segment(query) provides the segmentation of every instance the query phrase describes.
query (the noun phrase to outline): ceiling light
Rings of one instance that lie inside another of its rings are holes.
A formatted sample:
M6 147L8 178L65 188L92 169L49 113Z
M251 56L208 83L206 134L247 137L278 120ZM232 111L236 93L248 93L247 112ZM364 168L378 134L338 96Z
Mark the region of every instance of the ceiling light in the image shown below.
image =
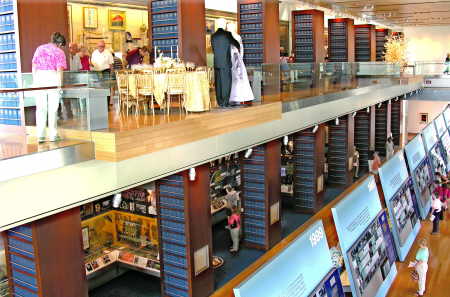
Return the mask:
M246 152L244 156L247 160L251 155L253 150L251 149L253 148L249 148Z
M314 133L316 133L319 127L320 126L316 125L315 126L312 131Z
M196 177L196 172L195 168L190 168L189 171L189 180L191 181L195 181Z

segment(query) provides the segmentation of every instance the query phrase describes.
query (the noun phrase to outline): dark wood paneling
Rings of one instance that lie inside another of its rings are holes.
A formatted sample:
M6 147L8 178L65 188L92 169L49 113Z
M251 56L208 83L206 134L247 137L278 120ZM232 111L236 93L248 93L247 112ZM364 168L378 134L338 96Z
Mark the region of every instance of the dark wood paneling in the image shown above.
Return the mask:
M205 0L178 0L179 2L178 16L179 20L178 24L179 28L179 33L180 57L185 61L194 63L197 65L206 66L206 33L205 4Z
M68 21L67 0L17 0L19 20L20 46L22 72L31 72L32 68L31 62L36 48L40 45L50 42L50 37L53 32L59 32L65 36L68 42L69 39L68 32Z
M263 6L264 14L263 18L264 38L264 63L271 64L278 64L280 57L280 47L279 24L279 5L278 1L270 0L263 0Z
M192 296L205 297L210 295L214 290L214 275L212 265L212 255L213 251L212 244L212 225L210 203L209 193L210 179L209 165L196 166L196 177L195 181L189 181L187 171L185 176L188 189L188 199L187 199L189 215L188 214L189 222L188 226L190 237L190 250L191 280ZM207 245L209 246L209 258L210 267L195 277L194 256L194 252Z
M267 249L269 249L281 240L281 203L280 198L281 179L280 175L281 165L281 142L277 139L266 144L266 152L265 150L266 158L266 194L266 199L268 202L268 215L269 221L267 222L268 238L268 245ZM270 223L270 207L275 204L279 202L280 212L280 220L272 225Z
M34 235L34 240L36 244L40 270L41 274L42 296L49 297L79 297L88 296L87 284L84 267L81 232L81 221L79 208L76 208L39 220L33 223Z

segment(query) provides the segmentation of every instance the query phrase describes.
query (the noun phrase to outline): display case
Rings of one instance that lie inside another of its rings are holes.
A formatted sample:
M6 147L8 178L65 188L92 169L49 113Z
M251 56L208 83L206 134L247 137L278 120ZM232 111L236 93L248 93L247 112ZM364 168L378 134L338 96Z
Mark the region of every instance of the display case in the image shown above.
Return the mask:
M293 22L292 31L292 35L293 47L295 55L295 63L306 63L323 62L325 57L324 38L324 12L319 10L301 10L299 11L292 11L292 18Z
M21 70L19 37L18 28L18 23L17 0L5 0L0 3L0 89L9 88L18 88L18 74ZM0 125L17 126L24 126L23 103L21 93L4 93L0 95Z
M385 49L385 44L387 40L389 33L389 29L382 29L380 28L375 30L376 32L376 61L384 61Z
M239 30L242 40L244 48L244 63L248 66L256 66L261 65L264 61L264 38L263 34L264 26L264 8L263 1L239 1L238 14Z
M370 145L372 141L371 140L373 133L373 126L370 108L367 110L361 110L357 112L355 118L354 139L354 143L357 150L359 154L359 164L360 170L368 170L368 161L370 157L369 153L371 149Z
M354 128L353 117L350 115L346 116L340 117L338 121L334 120L329 122L328 150L327 154L328 172L328 183L340 186L346 186L352 183L351 171L353 166L353 140Z
M324 183L324 176L323 172L324 164L324 128L319 126L316 132L310 129L294 134L294 188L295 210L301 212L314 213L320 209L323 203Z
M386 214L383 210L376 219L370 224L366 230L356 241L347 253L350 265L349 269L356 284L357 292L357 297L368 297L376 296L376 291L388 277L396 259L391 257L393 247L387 239L383 229L389 229Z
M405 147L405 153L410 174L413 182L419 208L420 215L422 219L425 219L428 214L430 203L431 205L431 194L434 189L434 177L431 165L428 157L426 153L421 135L418 135L411 140Z
M394 145L399 146L401 141L402 116L403 110L402 105L404 101L402 99L396 98L397 99L391 101L391 131L393 139Z
M376 46L375 25L365 24L363 25L354 25L355 35L355 62L368 62L376 60Z
M329 62L355 62L355 44L354 23L353 19L343 18L336 19L328 19L328 54Z
M389 129L388 122L390 118L390 111L389 104L387 101L377 105L375 115L375 149L379 154L380 156L385 157L386 155L386 143L389 133Z

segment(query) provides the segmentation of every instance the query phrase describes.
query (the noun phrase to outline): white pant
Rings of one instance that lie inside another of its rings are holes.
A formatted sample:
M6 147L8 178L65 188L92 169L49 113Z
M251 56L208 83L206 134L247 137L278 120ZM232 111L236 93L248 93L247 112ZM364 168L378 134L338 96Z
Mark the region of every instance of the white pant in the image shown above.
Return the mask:
M419 295L423 295L425 291L426 287L426 275L428 268L428 264L426 263L416 264L416 270L418 274L419 277L418 284L419 289L418 290Z
M57 111L59 106L60 98L61 98L59 89L51 89L47 90L35 91L36 107L36 118L37 136L40 138L45 136L45 132L47 120L47 115L48 117L49 138L54 139L57 135ZM33 83L34 87L43 87L56 86L60 85L58 73L56 71L46 70L37 70L33 77Z
M240 230L240 227L237 227L233 229L230 229L230 233L233 244L231 251L238 251L239 249Z

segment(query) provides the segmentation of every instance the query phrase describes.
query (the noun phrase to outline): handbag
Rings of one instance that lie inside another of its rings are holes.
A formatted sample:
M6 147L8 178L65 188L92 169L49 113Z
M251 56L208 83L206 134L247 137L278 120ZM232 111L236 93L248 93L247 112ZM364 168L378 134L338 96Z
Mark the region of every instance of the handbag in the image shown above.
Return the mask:
M418 281L419 279L419 275L417 271L415 270L417 269L412 269L410 275L412 280L414 281Z
M434 216L433 214L429 216L431 217L429 218L431 222L433 222L435 218L435 214Z

